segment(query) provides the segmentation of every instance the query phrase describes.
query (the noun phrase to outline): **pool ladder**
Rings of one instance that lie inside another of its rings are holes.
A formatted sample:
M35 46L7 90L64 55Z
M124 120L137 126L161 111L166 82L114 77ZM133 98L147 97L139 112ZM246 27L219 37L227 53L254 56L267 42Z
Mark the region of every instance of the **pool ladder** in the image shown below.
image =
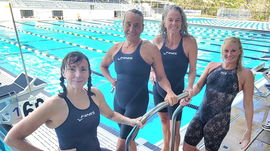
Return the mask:
M173 151L174 149L175 136L176 124L176 119L179 114L182 110L184 106L178 106L176 110L174 112L172 118L172 129L171 127L172 134L170 140L170 151ZM145 124L148 120L149 119L156 113L164 108L168 107L169 105L169 103L164 101L165 102L160 103L145 114L142 116L141 120L142 124ZM136 125L129 134L126 140L125 149L125 151L131 151L131 141L134 140L138 133L139 129L138 125L137 127ZM179 100L188 96L188 92L183 92L177 96L178 100ZM186 106L193 108L197 110L198 108L199 107L191 104L190 104Z

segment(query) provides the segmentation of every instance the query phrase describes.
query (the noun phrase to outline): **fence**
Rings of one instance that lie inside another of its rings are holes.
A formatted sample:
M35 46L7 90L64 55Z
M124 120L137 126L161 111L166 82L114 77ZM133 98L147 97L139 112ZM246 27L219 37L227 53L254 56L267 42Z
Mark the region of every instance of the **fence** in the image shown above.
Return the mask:
M251 14L250 10L244 9L227 8L226 8L222 8L218 9L217 13L217 17L233 18L245 19L249 19L251 18Z

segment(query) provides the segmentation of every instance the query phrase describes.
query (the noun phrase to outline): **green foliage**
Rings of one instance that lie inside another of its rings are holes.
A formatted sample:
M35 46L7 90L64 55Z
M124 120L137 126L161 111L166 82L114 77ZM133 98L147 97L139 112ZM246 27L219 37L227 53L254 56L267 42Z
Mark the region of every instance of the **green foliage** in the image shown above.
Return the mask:
M270 12L252 12L252 19L257 20L264 21L268 21L270 18Z
M270 15L270 0L170 0L185 9L203 10L202 11L202 15L209 15L216 16L218 8L222 8L249 9L251 12L252 16L252 20L256 20L267 21Z

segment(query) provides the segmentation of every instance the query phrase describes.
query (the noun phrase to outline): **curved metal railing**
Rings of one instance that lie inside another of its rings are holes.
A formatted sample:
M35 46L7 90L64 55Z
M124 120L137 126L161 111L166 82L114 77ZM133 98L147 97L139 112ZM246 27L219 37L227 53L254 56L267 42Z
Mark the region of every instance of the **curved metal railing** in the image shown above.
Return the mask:
M153 116L156 113L164 108L169 106L169 103L167 101L163 101L165 102L160 103L145 114L142 116L141 120L142 124L145 124L149 118ZM139 129L140 128L136 125L129 134L126 140L125 149L125 151L130 151L131 149L131 141L135 139L134 138L137 136ZM188 96L188 93L186 92L184 92L182 93L177 96L178 100L182 99L183 98Z
M172 125L171 129L170 144L170 149L168 150L173 151L174 151L175 138L176 122L177 117L182 110L185 106L178 106L176 110L174 112L172 116ZM187 104L189 105L185 105L196 110L198 110L198 106L193 105L191 104Z

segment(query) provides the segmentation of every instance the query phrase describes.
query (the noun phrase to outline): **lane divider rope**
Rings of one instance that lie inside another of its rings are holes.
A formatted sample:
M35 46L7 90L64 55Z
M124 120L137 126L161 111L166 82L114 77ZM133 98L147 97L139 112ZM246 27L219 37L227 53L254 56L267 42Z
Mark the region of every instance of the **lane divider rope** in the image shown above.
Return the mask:
M57 57L51 54L42 52L42 51L35 49L30 48L23 45L21 47L22 49L26 49L27 50L35 53L36 54L43 56L48 57L55 60L62 62L63 59ZM19 45L17 43L4 39L0 37L0 41L4 41L5 42L16 46L19 47ZM101 73L91 70L91 72L99 76L104 77Z
M42 35L31 32L18 29L18 31L31 35L40 37L46 39L56 41L62 43L64 43L70 45L75 46L86 49L88 50L97 52L102 53L106 53L106 51L93 48L83 45L81 45L74 43L58 39ZM13 28L1 25L0 26L13 30Z

